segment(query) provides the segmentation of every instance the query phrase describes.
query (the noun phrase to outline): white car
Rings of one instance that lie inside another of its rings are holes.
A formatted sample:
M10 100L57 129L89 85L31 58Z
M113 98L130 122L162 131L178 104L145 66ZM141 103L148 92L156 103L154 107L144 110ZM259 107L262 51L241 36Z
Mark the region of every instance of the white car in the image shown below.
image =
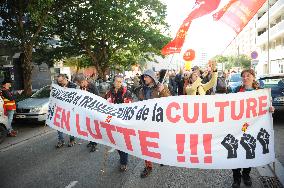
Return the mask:
M8 118L6 114L4 114L4 102L0 96L0 143L2 143L6 137L7 135L7 128Z
M42 88L32 95L31 97L21 101L17 102L17 107L16 112L14 116L14 120L34 120L40 122L45 122L48 111L49 100L51 88L49 85Z

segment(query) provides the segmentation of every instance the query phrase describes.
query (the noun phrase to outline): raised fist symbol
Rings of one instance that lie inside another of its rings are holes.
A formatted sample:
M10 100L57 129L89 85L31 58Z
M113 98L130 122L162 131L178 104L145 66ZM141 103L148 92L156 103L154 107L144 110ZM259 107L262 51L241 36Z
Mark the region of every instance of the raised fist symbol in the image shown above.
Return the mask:
M228 150L228 154L227 158L229 159L230 158L237 158L237 151L238 145L238 141L233 135L229 134L223 139L224 140L220 143Z
M240 143L242 146L246 151L246 159L254 159L255 157L256 140L252 135L248 134L246 134L244 133L242 138L241 139Z
M269 147L268 149L269 143L269 139L270 135L269 134L265 129L261 128L260 131L257 136L257 140L259 141L263 148L263 154L269 153Z

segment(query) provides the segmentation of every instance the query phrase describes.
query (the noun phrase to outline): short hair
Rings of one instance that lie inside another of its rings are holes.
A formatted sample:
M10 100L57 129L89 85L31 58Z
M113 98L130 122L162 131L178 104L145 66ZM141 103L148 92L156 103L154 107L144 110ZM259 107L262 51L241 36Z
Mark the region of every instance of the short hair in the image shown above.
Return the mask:
M4 79L4 82L3 80L2 85L5 85L7 83L11 83L13 82L9 79Z
M68 79L68 78L67 74L60 74L56 77L58 78L61 77L67 79Z
M88 79L87 78L83 73L82 73L80 73L76 75L75 76L73 80L75 82L80 82Z
M252 75L253 77L257 76L255 75L255 71L252 69L246 69L241 72L241 76L243 76L244 73L248 73Z

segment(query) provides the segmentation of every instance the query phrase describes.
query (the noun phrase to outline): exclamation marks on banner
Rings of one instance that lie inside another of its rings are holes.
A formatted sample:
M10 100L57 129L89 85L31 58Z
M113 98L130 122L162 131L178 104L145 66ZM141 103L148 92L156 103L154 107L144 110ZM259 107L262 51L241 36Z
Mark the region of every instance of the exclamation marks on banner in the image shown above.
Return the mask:
M193 134L191 135L190 136L190 149L191 153L190 162L193 163L199 163L198 157L197 154L198 138L198 134Z
M189 145L190 152L187 155L190 155L189 160L190 162L194 164L199 163L198 153L201 151L198 151L199 135L197 134L192 134L188 135L189 137L189 144L186 144L186 139L185 141L186 135L184 134L178 134L176 135L177 153L178 153L177 160L179 162L184 162L186 161L186 153L184 153L188 150L185 151L186 145ZM204 158L204 163L212 163L212 149L211 151L212 134L204 134L203 137Z
M177 134L176 136L177 150L179 155L177 157L177 161L180 162L185 162L185 158L184 154L183 156L179 156L184 153L185 136L184 134Z
M203 137L203 144L205 153L204 162L205 163L212 163L212 158L211 153L212 155L211 151L212 153L211 149L212 135L213 134L204 134Z

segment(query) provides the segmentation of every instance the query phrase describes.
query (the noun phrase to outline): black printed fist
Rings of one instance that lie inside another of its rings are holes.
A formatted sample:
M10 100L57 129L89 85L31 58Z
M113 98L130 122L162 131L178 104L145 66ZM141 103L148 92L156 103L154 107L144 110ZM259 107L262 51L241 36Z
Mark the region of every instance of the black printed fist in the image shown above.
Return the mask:
M259 141L263 148L263 154L269 153L269 147L268 149L269 143L269 139L270 135L269 134L265 129L261 128L260 131L257 136L257 140Z
M252 135L248 134L246 134L244 133L242 138L241 139L240 143L242 146L246 151L246 159L254 159L255 157L256 140Z
M227 158L229 159L230 158L237 158L237 151L238 145L238 141L233 135L229 134L223 139L224 140L220 143L228 150L228 154Z

